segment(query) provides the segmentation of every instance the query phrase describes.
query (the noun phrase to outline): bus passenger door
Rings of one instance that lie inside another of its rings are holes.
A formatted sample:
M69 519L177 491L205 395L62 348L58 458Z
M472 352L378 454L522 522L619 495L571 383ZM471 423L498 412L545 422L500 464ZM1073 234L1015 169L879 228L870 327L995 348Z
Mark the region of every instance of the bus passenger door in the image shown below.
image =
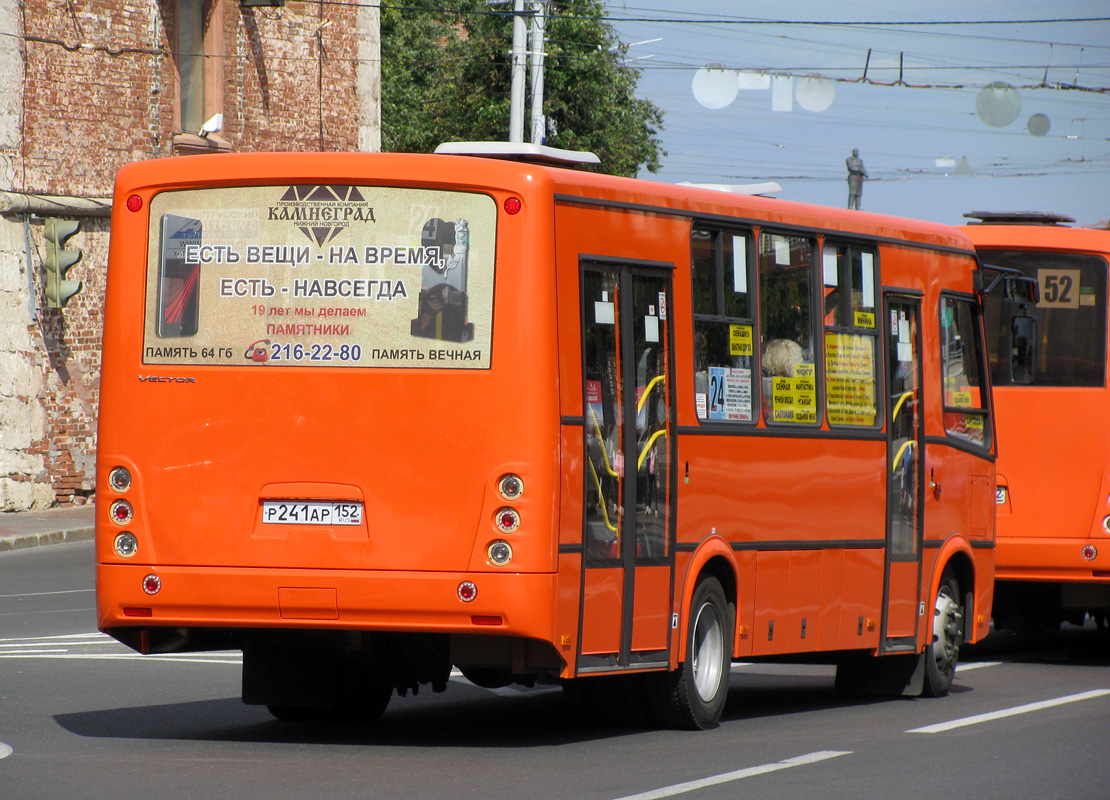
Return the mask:
M669 316L671 275L666 270L584 262L582 272L585 473L582 591L578 663L578 674L664 666L669 663L673 569L674 428L672 394L673 338Z
M915 298L887 295L886 300L886 315L888 375L887 421L888 425L886 561L880 651L885 652L915 651L916 647L922 546L923 476L924 466L920 315L920 301Z

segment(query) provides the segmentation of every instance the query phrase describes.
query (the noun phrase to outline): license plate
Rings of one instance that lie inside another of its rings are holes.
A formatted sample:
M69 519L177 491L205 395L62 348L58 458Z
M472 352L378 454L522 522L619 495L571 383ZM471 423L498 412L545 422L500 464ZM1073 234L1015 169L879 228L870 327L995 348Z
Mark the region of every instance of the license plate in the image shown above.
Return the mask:
M362 502L342 501L286 501L266 500L263 504L263 523L272 524L316 525L362 525L363 507Z

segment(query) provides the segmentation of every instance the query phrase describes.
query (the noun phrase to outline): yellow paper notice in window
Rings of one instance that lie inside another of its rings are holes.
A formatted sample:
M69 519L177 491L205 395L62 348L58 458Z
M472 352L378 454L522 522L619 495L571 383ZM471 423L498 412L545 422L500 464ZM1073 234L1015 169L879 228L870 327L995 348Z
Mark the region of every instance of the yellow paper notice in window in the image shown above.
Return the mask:
M730 355L735 356L751 356L754 354L753 343L753 331L752 326L733 324L729 326L730 348Z

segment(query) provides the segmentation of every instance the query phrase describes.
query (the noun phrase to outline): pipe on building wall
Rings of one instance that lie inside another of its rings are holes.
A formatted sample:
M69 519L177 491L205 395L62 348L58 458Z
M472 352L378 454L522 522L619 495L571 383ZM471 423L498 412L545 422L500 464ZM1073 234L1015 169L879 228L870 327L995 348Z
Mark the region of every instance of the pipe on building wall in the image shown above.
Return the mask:
M112 197L82 197L59 195L49 195L12 191L0 191L0 215L35 214L46 216L85 216L106 217L111 215L112 205Z

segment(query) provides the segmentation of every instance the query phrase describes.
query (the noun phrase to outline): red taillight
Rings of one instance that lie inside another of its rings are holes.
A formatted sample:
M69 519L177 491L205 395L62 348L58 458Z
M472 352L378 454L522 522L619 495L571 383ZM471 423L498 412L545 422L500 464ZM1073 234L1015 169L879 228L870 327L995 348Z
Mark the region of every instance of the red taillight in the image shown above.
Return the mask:
M514 508L506 507L497 511L495 518L495 524L497 528L503 532L508 533L516 530L520 524L520 517L518 512Z
M490 626L498 626L502 624L503 620L501 616L472 616L471 619L473 625Z
M127 524L133 517L133 509L130 503L125 500L116 500L110 507L109 513L112 520L116 523L122 525Z
M161 586L161 580L156 574L149 574L143 578L142 585L143 591L149 595L157 594L160 590Z
M472 581L465 581L460 583L457 590L458 596L463 602L471 602L476 598L477 592L477 587Z
M503 207L507 214L511 215L515 215L521 211L522 205L521 200L516 197L508 197L504 202Z
M133 194L127 198L126 207L130 212L137 212L141 210L143 206L143 200L139 195Z

